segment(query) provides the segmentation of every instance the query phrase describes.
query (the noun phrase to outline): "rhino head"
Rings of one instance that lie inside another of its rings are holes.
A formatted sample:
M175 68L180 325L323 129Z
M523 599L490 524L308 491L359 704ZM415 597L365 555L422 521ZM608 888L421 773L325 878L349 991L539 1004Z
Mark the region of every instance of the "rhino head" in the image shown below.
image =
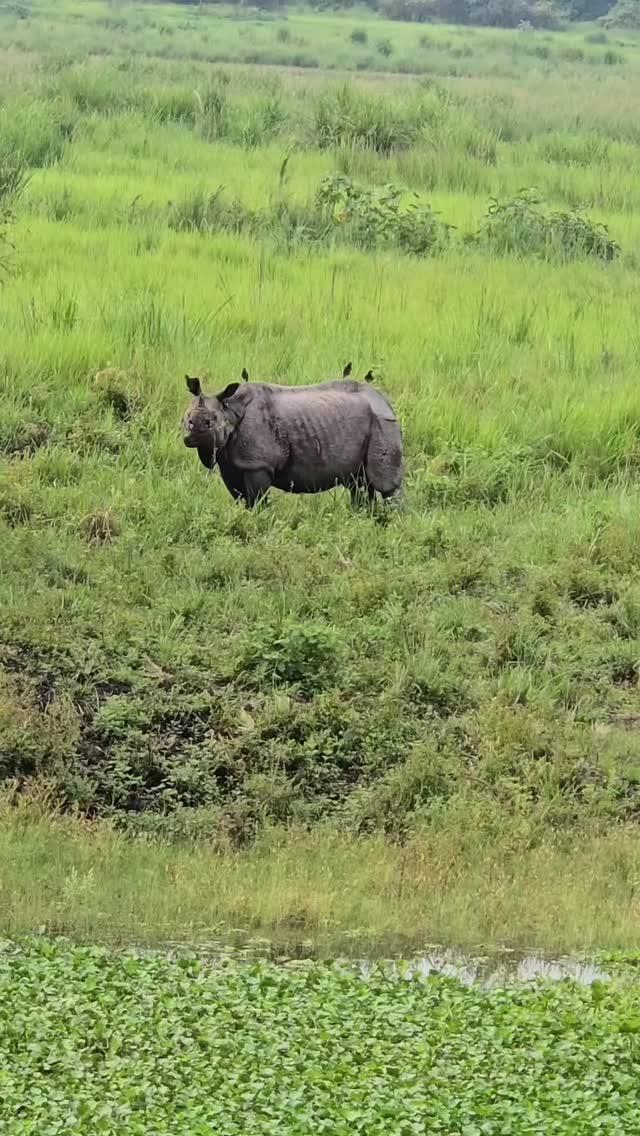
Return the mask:
M236 424L236 418L226 405L228 401L238 389L240 383L231 383L217 396L204 395L200 379L186 375L186 384L194 398L183 419L183 440L186 447L198 449L202 460L207 457L205 464L212 468L215 463L218 451L224 448Z

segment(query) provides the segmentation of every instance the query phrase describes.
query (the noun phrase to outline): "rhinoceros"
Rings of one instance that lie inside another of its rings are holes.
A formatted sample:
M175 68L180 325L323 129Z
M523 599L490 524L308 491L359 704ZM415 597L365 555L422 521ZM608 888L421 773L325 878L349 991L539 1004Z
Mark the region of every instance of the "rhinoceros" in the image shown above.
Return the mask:
M392 407L386 397L369 384L369 374L367 384L344 378L308 386L293 387L264 383L232 383L216 396L204 394L199 378L186 376L187 387L194 397L183 419L183 439L186 446L197 450L201 463L211 470L217 463L224 483L231 495L251 508L264 498L272 486L291 493L317 493L342 485L349 489L354 503L365 497L372 501L378 492L384 500L400 495L404 471L402 431Z

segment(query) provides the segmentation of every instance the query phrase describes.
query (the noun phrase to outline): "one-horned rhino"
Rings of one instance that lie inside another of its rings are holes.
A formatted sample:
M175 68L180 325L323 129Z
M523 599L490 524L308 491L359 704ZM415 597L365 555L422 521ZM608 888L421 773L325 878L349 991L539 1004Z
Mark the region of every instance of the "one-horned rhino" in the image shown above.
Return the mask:
M385 500L400 494L404 471L402 432L391 404L378 390L366 383L345 378L310 386L288 387L265 383L231 384L217 396L205 395L199 379L186 376L187 385L194 398L183 420L184 445L197 450L201 462L211 470L217 462L223 480L231 495L251 508L264 497L272 486L289 493L317 493L342 485L350 489L354 502L364 496L372 500L378 492Z

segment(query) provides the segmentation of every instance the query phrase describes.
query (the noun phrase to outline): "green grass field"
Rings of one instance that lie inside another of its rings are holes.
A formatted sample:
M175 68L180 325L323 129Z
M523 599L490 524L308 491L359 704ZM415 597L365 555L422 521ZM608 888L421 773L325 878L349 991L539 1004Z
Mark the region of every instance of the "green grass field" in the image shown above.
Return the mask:
M353 930L380 936L557 947L637 947L638 813L640 806L639 354L640 45L629 34L594 43L593 28L545 35L385 24L372 16L292 13L284 21L224 9L92 4L3 9L0 93L0 192L4 214L0 308L0 762L8 871L0 896L0 923L11 934L45 925L86 938L203 939L212 926L327 944ZM180 442L185 371L217 390L241 375L298 384L336 376L350 358L359 377L372 367L401 415L408 453L407 505L389 521L352 512L339 491L304 500L275 494L268 510L252 515L241 510ZM361 24L370 42L394 36L395 52L366 64L389 72L342 79L321 70L358 68ZM173 872L186 856L203 886L177 906ZM108 879L102 847L128 864L123 893ZM318 72L295 70L296 36L312 45ZM41 813L44 792L50 809L76 810L69 823ZM26 786L34 804L17 811L9 802ZM247 67L253 59L289 69Z

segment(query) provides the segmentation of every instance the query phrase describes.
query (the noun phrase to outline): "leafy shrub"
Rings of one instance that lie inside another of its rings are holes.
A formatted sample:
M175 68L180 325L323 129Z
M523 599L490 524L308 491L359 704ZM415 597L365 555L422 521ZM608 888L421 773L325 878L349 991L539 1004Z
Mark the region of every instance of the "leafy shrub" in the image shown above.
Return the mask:
M393 46L391 42L388 38L383 38L377 42L377 52L385 58L389 58L393 53Z
M430 206L414 200L406 201L406 191L392 185L380 187L363 187L340 175L331 175L323 180L317 195L318 207L334 228L347 234L350 242L364 248L397 247L408 253L423 256L434 252L448 240L449 227L440 220Z
M277 630L266 628L256 630L246 645L242 665L243 671L252 673L269 682L295 686L304 696L310 696L332 684L338 676L344 653L344 645L334 628L312 624L288 624Z
M470 238L471 242L482 245L499 254L536 255L548 260L561 259L567 260L589 257L610 261L619 256L619 246L610 236L606 227L572 211L547 211L535 190L525 190L515 197L502 202L493 200L478 232Z
M286 43L290 42L291 37L291 33L288 27L284 26L280 26L277 30L276 35L278 42L282 43Z

